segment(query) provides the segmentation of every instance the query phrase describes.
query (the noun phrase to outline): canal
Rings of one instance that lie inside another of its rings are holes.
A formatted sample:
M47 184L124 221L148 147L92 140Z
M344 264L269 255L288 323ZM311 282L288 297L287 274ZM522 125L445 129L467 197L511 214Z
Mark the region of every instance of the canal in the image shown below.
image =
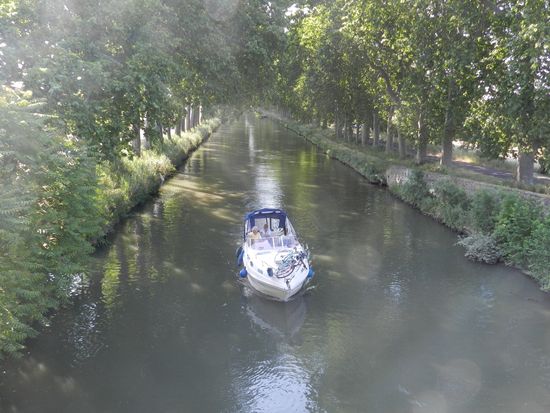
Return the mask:
M89 278L74 283L74 303L56 314L19 360L3 361L0 379L0 412L148 413L197 412L333 412L546 413L550 411L550 299L525 275L503 266L485 266L466 261L454 233L392 197L387 191L369 184L354 171L327 157L273 121L248 115L236 122L222 126L162 189L158 197L134 212L113 235L110 245L95 253ZM237 281L234 255L242 236L242 216L251 209L274 206L286 209L301 239L310 246L316 275L306 292L289 303L275 303L259 297Z

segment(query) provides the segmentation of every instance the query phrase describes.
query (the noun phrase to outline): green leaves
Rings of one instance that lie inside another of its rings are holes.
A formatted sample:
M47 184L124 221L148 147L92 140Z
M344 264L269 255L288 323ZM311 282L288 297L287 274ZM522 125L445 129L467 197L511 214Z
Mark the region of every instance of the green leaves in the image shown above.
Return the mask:
M494 236L500 247L504 257L507 262L520 266L526 266L527 262L527 255L529 248L529 240L533 231L542 218L542 211L540 206L531 201L526 201L516 197L509 196L503 199L497 219L495 227Z
M268 95L276 76L273 64L283 46L285 1L251 0L238 3L237 8L222 19L217 16L218 11L206 10L203 0L107 0L98 5L96 1L86 0L66 4L51 0L26 0L18 4L9 2L2 10L0 21L5 21L8 28L15 20L19 30L0 32L2 39L5 35L15 47L3 49L0 66L33 91L35 96L46 99L48 113L56 115L51 120L66 133L84 141L91 152L102 161L113 161L131 153L131 142L137 140L140 129L145 131L145 137L153 146L163 140L158 130L175 126L183 107L189 105L224 103L243 104Z
M519 146L530 153L539 148L548 146L548 127L550 116L548 109L550 105L548 66L548 49L550 42L550 22L543 17L548 15L548 4L543 1L511 3L501 7L501 11L493 16L490 35L493 48L487 59L483 77L483 81L488 92L485 97L485 105L492 121L498 121L498 126L510 139L502 141L501 152L505 153L513 146ZM487 125L482 131L491 131L491 126ZM487 132L486 137L491 138Z
M527 241L527 257L528 267L532 274L541 283L543 290L550 291L550 270L548 264L550 261L550 218L548 217L540 221L536 222L530 237Z
M33 241L36 233L32 223L36 208L40 187L36 185L35 175L40 167L39 156L48 153L47 145L52 136L51 132L44 126L45 117L31 111L21 92L4 86L0 92L0 170L0 246L0 351L14 352L21 348L22 339L34 334L33 323L43 320L43 313L55 303L48 294L51 290L39 264L40 246Z
M531 154L550 146L550 23L548 19L548 2L542 1L499 3L497 7L490 2L468 2L461 0L438 2L423 0L404 2L389 2L380 0L351 2L343 1L317 3L314 7L304 7L293 16L287 35L289 45L278 84L279 104L289 107L294 115L308 122L313 117L334 122L337 137L343 124L366 123L372 112L396 126L401 137L405 137L419 149L429 141L443 143L444 159L450 163L453 139L466 141L493 157L508 155L515 146Z
M471 221L473 230L482 234L491 234L494 230L496 222L496 218L499 208L499 199L495 194L484 191L478 191L473 197L471 207Z
M284 24L285 1L248 0L236 3L237 9L221 18L218 10L206 10L203 0L123 0L60 2L56 0L22 0L3 2L0 6L0 151L0 340L0 350L12 352L20 348L22 340L33 333L32 325L43 320L42 314L67 298L74 274L83 272L88 254L109 223L123 215L137 202L142 201L174 167L171 161L180 161L190 149L201 142L208 129L203 126L187 135L164 140L165 132L181 122L184 107L193 109L192 128L198 121L199 106L219 103L248 104L270 95L277 74L274 63L285 43ZM140 158L142 137L147 143Z

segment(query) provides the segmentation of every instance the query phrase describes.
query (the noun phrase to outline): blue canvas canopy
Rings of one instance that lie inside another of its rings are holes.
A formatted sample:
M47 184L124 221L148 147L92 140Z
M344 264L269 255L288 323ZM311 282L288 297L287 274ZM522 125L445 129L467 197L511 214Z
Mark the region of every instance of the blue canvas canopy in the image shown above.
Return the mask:
M261 219L268 218L279 219L279 228L285 228L286 224L286 219L287 215L286 212L281 209L267 208L256 210L248 213L245 217L245 222L248 221L249 223L249 229L256 225L255 223L256 219Z

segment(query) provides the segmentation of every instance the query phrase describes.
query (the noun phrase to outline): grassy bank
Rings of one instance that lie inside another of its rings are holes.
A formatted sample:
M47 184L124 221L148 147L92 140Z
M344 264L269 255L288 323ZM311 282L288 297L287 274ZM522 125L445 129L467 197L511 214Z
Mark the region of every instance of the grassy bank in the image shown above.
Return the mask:
M333 137L333 131L328 129L324 130L286 120L281 120L287 128L319 147L328 155L353 168L372 183L386 185L392 168L396 165L404 172L388 186L390 191L399 198L457 232L459 236L458 243L465 248L465 254L469 259L490 265L500 262L519 268L534 278L544 291L550 291L550 213L542 201L547 201L541 196L505 186L495 186L485 183L461 179L468 184L463 187L453 181L453 171L448 171L444 174L429 173L431 179L427 179L423 170L414 166L412 162L393 159L384 154L367 153L355 150L343 143L336 142Z
M70 300L75 281L86 277L86 265L94 246L101 242L109 231L137 205L144 202L157 192L162 183L220 124L220 120L212 119L179 136L166 137L154 147L143 151L140 157L124 158L115 162L97 162L84 143L73 137L60 135L55 129L49 129L46 116L33 112L26 106L18 107L0 102L0 130L2 137L0 148L0 261L0 358L3 354L17 355L23 347L25 340L37 334L41 325L48 325L48 314Z
M107 232L136 206L147 200L156 193L166 178L174 173L179 166L187 159L188 155L198 147L221 124L218 118L206 121L192 130L179 135L172 135L172 139L165 138L163 144L159 147L143 151L141 157L127 158L116 164L108 163L98 165L97 170L99 186L98 198L102 212L105 216L106 226L98 235L97 239L104 237Z
M329 129L320 129L285 120L283 122L286 128L292 131L322 149L327 155L353 168L373 184L386 184L385 172L391 163L386 159L369 154L355 151L346 146L345 144L337 142L332 139L333 131Z

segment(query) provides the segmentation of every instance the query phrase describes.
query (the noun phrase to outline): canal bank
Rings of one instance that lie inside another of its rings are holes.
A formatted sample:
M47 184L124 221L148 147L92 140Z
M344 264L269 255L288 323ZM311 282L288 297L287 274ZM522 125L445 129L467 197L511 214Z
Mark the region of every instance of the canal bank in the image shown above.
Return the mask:
M550 196L514 188L454 176L450 173L439 173L415 167L400 165L371 153L360 152L334 140L332 131L298 123L268 111L261 112L280 121L289 130L317 146L327 155L354 169L371 183L388 187L392 194L424 213L459 233L458 244L465 248L465 256L474 261L489 264L502 262L519 269L534 279L544 291L550 291Z
M115 175L117 171L108 167L106 171L102 166L98 166L101 183L101 190L104 194L105 204L103 208L108 211L107 223L102 233L98 234L96 241L105 238L115 227L119 222L130 214L133 209L147 201L157 194L163 183L176 172L196 149L202 145L221 124L221 119L213 118L204 121L191 130L178 134L173 134L169 137L165 136L162 145L155 149L143 150L141 156L123 160L122 175L117 177L123 181L113 181L110 176Z
M142 150L140 155L102 162L82 151L69 160L62 156L47 158L50 162L44 164L43 173L34 175L41 188L35 202L26 201L23 205L28 207L8 214L25 218L24 224L14 227L19 231L10 239L11 244L2 243L6 250L0 263L2 282L0 286L0 359L6 355L16 355L24 349L26 340L39 334L62 305L70 305L75 295L75 289L88 276L90 256L97 247L105 244L107 235L113 233L118 224L140 205L152 198L168 177L174 174L183 163L220 125L219 119L210 119L186 132L167 136L151 148Z

